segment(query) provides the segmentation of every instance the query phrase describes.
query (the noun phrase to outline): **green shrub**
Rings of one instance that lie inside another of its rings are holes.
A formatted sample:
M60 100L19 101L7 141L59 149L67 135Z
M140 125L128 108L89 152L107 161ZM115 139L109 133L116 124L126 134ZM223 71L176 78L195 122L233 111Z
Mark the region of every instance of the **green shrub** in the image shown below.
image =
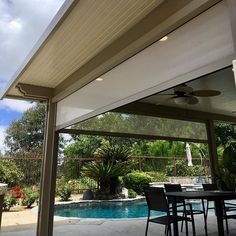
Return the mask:
M24 188L22 192L23 192L22 202L21 203L22 205L28 207L26 208L30 208L35 201L39 198L39 193L37 188L33 186L32 187L28 187Z
M71 193L78 194L76 193L80 193L81 185L80 181L81 182L79 179L72 179L67 182L70 189L71 189Z
M3 205L3 211L10 211L10 208L13 206L17 204L17 199L16 199L15 195L10 193L10 194L5 195Z
M177 160L175 163L175 165L172 161L166 168L166 175L169 176L194 176L205 175L205 171L203 166L199 165L189 166L187 165L187 161L185 160Z
M144 172L131 172L123 177L123 182L125 187L129 189L133 189L136 193L141 194L143 194L144 190L149 187L149 183L150 183L152 179L151 176Z
M96 189L97 187L97 182L94 180L88 177L82 177L78 179L72 179L67 182L72 192L72 193L76 194L81 193L86 189Z
M3 206L3 210L5 211L9 211L11 207L19 203L19 199L23 198L22 197L22 190L21 186L17 185L13 187L12 187L6 194L4 198Z
M17 185L18 182L24 178L24 174L23 173L16 165L13 161L4 160L0 160L0 182L5 183L7 183L9 187L11 187L15 185Z
M128 189L128 197L131 198L136 198L137 194L133 189Z
M205 171L203 166L199 165L192 165L194 166L190 166L189 169L189 175L192 176L198 176L205 175Z
M169 162L170 161L168 160L172 158L165 158L166 159L158 158L148 158L146 159L142 158L140 163L143 171L146 172L161 172L165 169Z
M67 183L59 187L57 195L59 196L61 201L68 201L71 196L71 194L72 192L70 187Z
M151 171L153 172L145 172L148 174L152 177L152 182L168 182L169 180L167 176L164 172L157 172Z

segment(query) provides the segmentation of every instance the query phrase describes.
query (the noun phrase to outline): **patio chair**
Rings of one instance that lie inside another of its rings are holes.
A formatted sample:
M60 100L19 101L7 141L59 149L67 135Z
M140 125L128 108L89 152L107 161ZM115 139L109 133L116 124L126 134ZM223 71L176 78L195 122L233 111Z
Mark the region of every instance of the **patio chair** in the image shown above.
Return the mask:
M204 218L204 221L205 235L209 234L207 232L207 224L205 212L205 207L203 199L202 202L202 210L197 210L192 208L192 204L190 203L185 203L185 201L181 199L177 200L177 206L178 208L181 207L181 204L186 206L186 210L182 209L178 209L178 212L182 212L183 214L187 214L184 216L192 215L203 214ZM165 190L167 192L182 192L182 188L180 184L164 184ZM183 229L183 222L182 220L181 227L181 233ZM169 200L169 204L172 204L171 200L170 202ZM195 226L194 229L195 231Z
M148 232L149 222L165 225L167 228L166 234L171 236L171 226L174 222L178 222L183 220L186 221L186 235L188 235L188 226L187 221L191 221L191 219L186 217L187 216L177 216L177 218L173 217L171 213L170 208L165 195L164 190L163 188L158 188L150 187L145 193L147 203L148 207L148 215L145 233L145 236L147 236ZM158 216L152 217L150 216L151 212L152 211L156 211L163 212L163 216Z
M236 211L236 204L230 203L226 201L223 201L223 210L226 227L227 234L229 234L228 219L236 219L236 215L234 214L226 214L229 212ZM202 184L204 191L214 191L218 190L218 188L216 184ZM211 209L215 209L215 207L209 207L209 202L211 202L207 200L206 213L206 218L208 215L208 211Z

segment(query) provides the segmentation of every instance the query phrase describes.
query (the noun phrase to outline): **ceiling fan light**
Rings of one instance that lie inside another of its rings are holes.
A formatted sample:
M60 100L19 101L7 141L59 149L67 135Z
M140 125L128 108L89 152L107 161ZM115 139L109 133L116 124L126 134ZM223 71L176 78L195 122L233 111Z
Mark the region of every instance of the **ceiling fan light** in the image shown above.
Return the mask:
M177 96L175 97L174 98L174 102L178 105L184 105L188 104L193 105L197 104L199 102L197 98L192 96Z
M178 97L174 97L174 101L177 105L181 105L188 104L189 98L190 97L184 96L176 96Z

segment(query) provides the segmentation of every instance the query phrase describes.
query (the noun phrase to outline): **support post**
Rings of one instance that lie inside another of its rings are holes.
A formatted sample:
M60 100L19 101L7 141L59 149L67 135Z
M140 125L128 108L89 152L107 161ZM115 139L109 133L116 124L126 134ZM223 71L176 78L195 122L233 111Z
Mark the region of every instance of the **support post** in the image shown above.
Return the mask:
M55 131L56 111L56 103L52 103L50 98L48 101L47 119L45 140L44 153L43 161L42 166L40 189L40 196L38 217L37 232L37 236L53 236L53 227L54 205L55 192L56 178L57 167L58 145L59 133Z
M4 198L4 194L1 194L0 197L0 232L1 230L1 225L2 217L2 213Z
M217 151L216 138L214 126L214 124L213 120L207 120L206 122L206 126L208 142L208 147L209 159L211 171L212 182L215 183L216 181L216 177L215 172L216 174L216 168L218 164L218 158Z

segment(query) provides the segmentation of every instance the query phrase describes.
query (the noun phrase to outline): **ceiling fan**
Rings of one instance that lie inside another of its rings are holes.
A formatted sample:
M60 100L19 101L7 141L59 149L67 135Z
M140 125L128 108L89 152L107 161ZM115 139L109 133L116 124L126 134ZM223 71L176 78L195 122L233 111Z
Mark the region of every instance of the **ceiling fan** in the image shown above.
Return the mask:
M221 94L221 92L217 90L195 90L191 87L185 84L181 84L181 85L175 87L174 89L174 93L172 94L161 94L164 95L172 95L174 96L169 99L173 99L176 104L180 105L187 104L194 105L198 103L199 103L199 99L196 97L210 97L217 96Z

